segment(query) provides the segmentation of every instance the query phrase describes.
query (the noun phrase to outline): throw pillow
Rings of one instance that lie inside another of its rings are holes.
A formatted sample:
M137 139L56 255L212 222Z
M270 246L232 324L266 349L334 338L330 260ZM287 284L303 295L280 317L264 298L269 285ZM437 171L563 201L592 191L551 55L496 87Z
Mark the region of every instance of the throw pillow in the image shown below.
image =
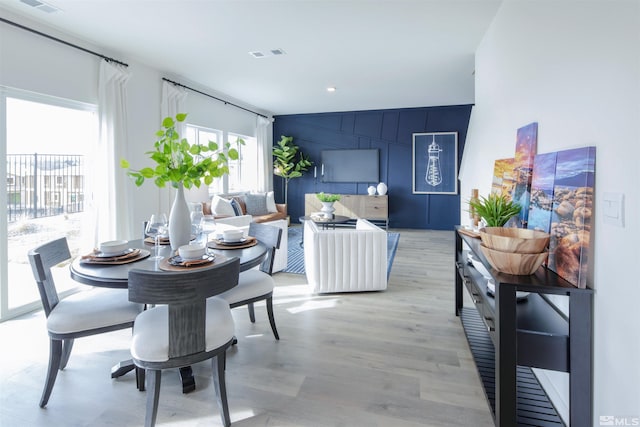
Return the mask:
M245 200L246 210L247 214L256 216L265 215L269 213L268 208L267 210L266 196L264 193L260 194L255 194L251 193L245 195Z
M273 213L279 212L278 211L275 203L274 192L270 191L266 193L266 200L267 208L268 212Z
M234 198L232 198L231 201L231 205L234 211L236 217L237 216L242 216L243 214L242 209L238 201Z
M212 214L216 216L236 216L230 200L224 198L216 195L212 198L211 207Z

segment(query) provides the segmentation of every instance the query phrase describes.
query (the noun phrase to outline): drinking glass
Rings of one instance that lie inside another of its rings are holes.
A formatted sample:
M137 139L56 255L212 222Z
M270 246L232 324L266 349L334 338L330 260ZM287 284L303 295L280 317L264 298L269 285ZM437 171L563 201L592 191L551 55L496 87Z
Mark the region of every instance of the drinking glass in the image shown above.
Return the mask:
M205 237L204 240L205 247L207 246L209 238L209 234L216 230L216 225L215 220L213 215L203 215L200 223L200 227L201 231Z
M146 235L154 238L154 250L155 254L152 259L157 260L163 258L158 255L159 238L162 236L166 236L168 229L168 223L166 214L162 213L156 213L151 215L150 219L147 223L145 231Z
M203 215L202 203L190 203L189 210L190 208L190 216L192 228L192 234L196 236L196 240L198 241L202 240L200 235L202 231L201 228L201 222Z

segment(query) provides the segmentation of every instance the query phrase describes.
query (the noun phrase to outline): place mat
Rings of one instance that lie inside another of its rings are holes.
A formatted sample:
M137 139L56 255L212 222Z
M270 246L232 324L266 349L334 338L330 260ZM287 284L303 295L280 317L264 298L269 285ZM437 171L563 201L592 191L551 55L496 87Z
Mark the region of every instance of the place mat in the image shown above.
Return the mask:
M91 252L93 253L81 257L80 262L84 264L101 265L119 265L138 261L148 257L151 252L144 249L135 249L130 252L119 256L109 257L96 257L97 251Z
M215 239L212 241L208 242L208 247L214 249L227 250L248 248L256 245L258 242L256 238L252 236L248 236L244 242L238 243L225 243L222 241Z
M466 235L470 237L477 238L481 238L480 233L472 230L460 228L458 230L459 233Z
M208 255L211 261L203 259L201 260L188 261L183 265L172 265L170 260L171 260L177 257L166 258L161 261L158 266L160 270L167 271L181 271L199 269L206 268L218 263L226 261L229 258L219 255Z

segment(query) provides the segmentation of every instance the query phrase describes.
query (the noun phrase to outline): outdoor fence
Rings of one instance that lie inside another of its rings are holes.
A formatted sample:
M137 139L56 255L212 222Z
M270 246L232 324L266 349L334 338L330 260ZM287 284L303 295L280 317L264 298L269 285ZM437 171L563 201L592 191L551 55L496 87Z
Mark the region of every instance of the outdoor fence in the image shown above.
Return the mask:
M84 158L80 155L19 154L8 154L7 159L7 181L6 185L7 201L7 218L10 223L23 218L34 218L52 216L68 213L82 212L84 208Z

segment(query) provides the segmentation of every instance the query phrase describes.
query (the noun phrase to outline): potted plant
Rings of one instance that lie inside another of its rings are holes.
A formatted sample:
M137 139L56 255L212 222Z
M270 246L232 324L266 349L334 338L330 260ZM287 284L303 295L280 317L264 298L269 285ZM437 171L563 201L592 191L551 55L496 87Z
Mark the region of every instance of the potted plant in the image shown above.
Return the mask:
M510 200L505 195L491 194L487 197L474 198L469 201L469 205L473 213L483 219L487 227L502 227L514 216L520 213L521 207L520 205Z
M293 144L293 137L283 135L277 145L273 147L274 167L274 175L284 178L284 204L287 205L288 195L288 184L291 179L301 177L313 164L305 154L301 151L299 147Z
M173 250L190 241L191 229L189 210L184 197L184 188L199 187L203 181L206 186L210 185L214 179L229 173L228 161L238 159L238 151L227 142L224 146L226 155L215 142L209 141L208 145L189 144L186 138L181 138L175 126L186 119L187 114L179 113L175 118L167 117L162 121L162 129L156 132L157 140L154 144L154 149L145 153L156 163L156 167L147 167L137 170L131 168L128 160L122 159L120 163L121 167L128 170L127 174L135 180L136 186L140 186L148 179L153 179L157 187L164 188L168 182L177 190L175 199L171 209L169 220L169 237ZM206 156L209 151L212 155Z
M333 207L333 203L340 200L340 195L321 192L316 194L316 196L321 202L323 206L321 209L325 216L330 219L333 218L333 213L336 209Z

